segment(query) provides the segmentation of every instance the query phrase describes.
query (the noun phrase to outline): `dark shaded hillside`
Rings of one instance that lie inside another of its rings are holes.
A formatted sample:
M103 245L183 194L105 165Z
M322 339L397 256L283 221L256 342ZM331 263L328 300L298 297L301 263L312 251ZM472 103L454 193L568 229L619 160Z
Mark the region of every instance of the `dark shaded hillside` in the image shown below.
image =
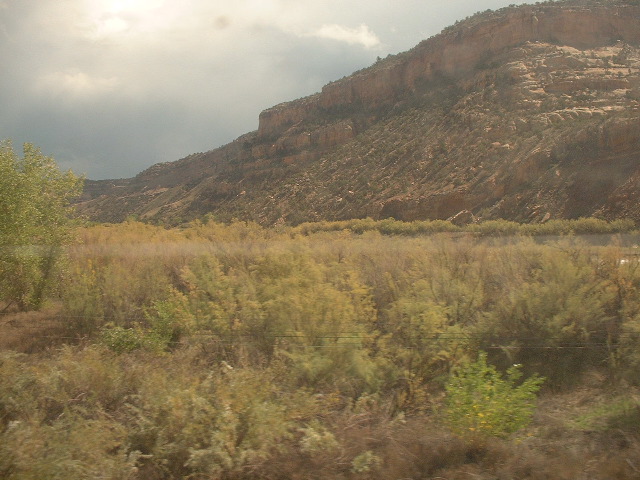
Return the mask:
M89 182L78 210L97 221L120 221L131 215L153 221L176 223L210 213L220 220L249 219L265 224L355 218L446 219L468 209L477 217L532 221L595 215L610 219L625 216L640 220L637 198L640 177L640 7L633 2L571 1L510 8L479 14L442 32L406 53L384 59L369 68L326 86L320 93L268 109L260 115L260 128L221 148L150 168L132 179Z

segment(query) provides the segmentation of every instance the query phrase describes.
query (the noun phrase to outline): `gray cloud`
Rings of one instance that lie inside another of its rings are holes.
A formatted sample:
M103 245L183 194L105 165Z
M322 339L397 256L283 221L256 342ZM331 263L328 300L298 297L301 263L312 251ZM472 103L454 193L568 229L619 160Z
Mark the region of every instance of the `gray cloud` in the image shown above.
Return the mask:
M0 79L0 138L12 138L15 144L32 141L61 165L95 179L132 176L154 163L175 160L189 154L218 147L256 128L259 111L278 103L314 93L325 84L373 63L376 57L406 50L448 25L479 10L503 7L514 0L453 0L446 2L427 0L355 0L349 1L237 0L233 2L202 0L127 0L0 0L0 56L3 60L3 74Z

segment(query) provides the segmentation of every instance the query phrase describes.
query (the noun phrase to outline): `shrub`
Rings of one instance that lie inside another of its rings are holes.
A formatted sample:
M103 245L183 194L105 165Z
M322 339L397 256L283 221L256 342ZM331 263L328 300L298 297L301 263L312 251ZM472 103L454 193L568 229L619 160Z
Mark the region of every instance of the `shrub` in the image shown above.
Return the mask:
M544 380L540 377L532 376L520 384L516 385L521 376L520 365L515 365L508 369L504 379L493 366L487 364L486 353L480 353L478 360L464 365L454 372L446 387L446 419L453 431L461 435L504 437L528 425L534 412L536 394Z
M101 329L100 336L100 343L117 353L125 353L134 351L143 347L145 334L140 328L126 328L111 324L108 324Z

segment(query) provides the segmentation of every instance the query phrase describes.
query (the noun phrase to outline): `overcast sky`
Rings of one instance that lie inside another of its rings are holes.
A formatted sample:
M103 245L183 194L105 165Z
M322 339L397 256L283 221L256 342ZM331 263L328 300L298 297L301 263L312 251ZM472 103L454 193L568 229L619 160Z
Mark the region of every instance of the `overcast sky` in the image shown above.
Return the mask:
M257 128L259 111L274 105L318 92L323 85L372 64L376 58L405 51L451 24L475 12L526 2L509 0L0 0L0 139L11 139L17 151L24 142L34 143L66 169L70 168L92 179L131 177L154 163L176 160L192 153L211 150Z

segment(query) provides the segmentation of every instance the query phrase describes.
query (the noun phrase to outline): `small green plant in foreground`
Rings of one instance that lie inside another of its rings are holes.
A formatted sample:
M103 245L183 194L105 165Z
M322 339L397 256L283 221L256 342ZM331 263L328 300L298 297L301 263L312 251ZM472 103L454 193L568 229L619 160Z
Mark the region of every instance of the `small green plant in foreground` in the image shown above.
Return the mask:
M143 347L145 339L145 332L139 328L126 328L108 323L101 331L100 338L100 342L107 347L118 354L131 352L139 349Z
M454 432L467 436L489 436L504 437L526 426L530 423L535 407L537 393L544 379L537 376L532 376L520 384L516 385L521 376L520 365L515 365L508 369L505 378L491 365L487 364L486 353L480 353L478 360L464 365L454 372L446 386L447 394L445 416L448 423Z

